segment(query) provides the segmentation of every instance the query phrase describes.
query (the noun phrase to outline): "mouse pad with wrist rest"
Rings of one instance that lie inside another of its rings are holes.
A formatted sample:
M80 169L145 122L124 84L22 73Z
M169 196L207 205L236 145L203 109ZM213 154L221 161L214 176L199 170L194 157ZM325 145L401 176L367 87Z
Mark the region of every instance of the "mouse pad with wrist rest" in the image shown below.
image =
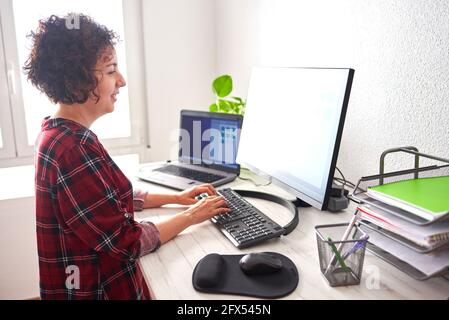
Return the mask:
M194 288L198 291L208 293L234 294L264 298L277 298L285 296L292 292L296 288L299 281L298 271L295 265L290 259L283 255L273 252L268 252L280 259L283 265L281 269L275 272L266 274L248 275L243 272L239 264L240 259L247 254L235 255L221 255L214 253L206 256L200 260L193 271L192 280Z

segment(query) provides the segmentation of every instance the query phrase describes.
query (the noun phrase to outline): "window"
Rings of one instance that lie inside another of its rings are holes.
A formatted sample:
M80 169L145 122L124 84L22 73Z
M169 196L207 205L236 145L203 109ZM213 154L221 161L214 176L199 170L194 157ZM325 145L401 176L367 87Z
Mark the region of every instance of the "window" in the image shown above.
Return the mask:
M142 64L143 56L143 41L135 35L141 35L140 0L115 0L103 1L81 0L41 0L37 1L19 0L0 0L0 143L0 167L32 164L34 143L44 117L53 114L57 107L27 81L22 69L30 50L31 42L25 35L37 28L38 20L53 15L64 15L70 12L81 13L91 16L97 22L104 25L118 33L121 41L116 45L119 67L127 82L127 87L121 88L114 112L98 119L91 128L98 136L107 149L113 154L144 154L145 144L145 109L144 80ZM73 20L75 28L77 20ZM128 37L133 40L127 42Z
M9 103L9 91L7 77L8 75L5 66L5 56L2 48L4 48L4 44L3 37L0 31L0 159L6 158L10 158L15 157L15 150L13 133L13 129L11 119L11 111ZM2 28L2 22L0 18L0 28Z
M0 168L0 181L8 183L0 183L0 201L3 200L17 198L34 196L35 192L34 185L34 178L35 170L34 165L27 165L23 166L17 166L6 168ZM139 165L139 156L136 154L128 154L121 156L111 156L114 161L127 176L134 176Z

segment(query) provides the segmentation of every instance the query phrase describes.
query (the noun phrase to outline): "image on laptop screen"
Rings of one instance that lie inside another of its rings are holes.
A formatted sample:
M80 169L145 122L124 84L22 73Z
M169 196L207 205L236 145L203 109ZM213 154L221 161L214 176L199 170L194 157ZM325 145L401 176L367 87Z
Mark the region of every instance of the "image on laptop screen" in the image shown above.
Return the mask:
M231 168L237 168L236 158L238 147L242 122L242 117L238 115L216 113L187 111L183 110L181 117L180 147L179 154L180 161L196 164L216 165Z

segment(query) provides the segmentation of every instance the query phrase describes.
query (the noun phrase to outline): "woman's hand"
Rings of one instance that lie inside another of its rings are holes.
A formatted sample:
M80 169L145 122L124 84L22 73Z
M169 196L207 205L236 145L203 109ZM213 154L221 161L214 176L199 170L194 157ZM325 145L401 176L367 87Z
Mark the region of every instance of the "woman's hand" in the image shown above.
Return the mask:
M209 194L209 196L213 196L217 195L215 188L210 184L203 184L201 185L195 186L185 190L181 192L177 195L177 201L176 203L184 205L190 205L195 204L199 201L195 197L205 192Z
M156 224L156 226L159 231L161 243L163 244L173 238L185 229L192 225L200 223L216 215L226 213L230 211L225 200L222 196L211 195L211 196L198 201L186 210L162 222Z
M194 205L182 213L187 217L189 221L189 225L197 224L211 218L216 215L226 213L232 210L228 206L226 200L221 196L210 196L201 200L200 200Z
M217 195L217 194L214 188L211 184L204 184L195 186L176 194L152 194L148 193L145 198L143 208L152 208L159 207L166 204L174 204L191 205L196 203L199 201L195 197L200 194L206 192L210 195Z

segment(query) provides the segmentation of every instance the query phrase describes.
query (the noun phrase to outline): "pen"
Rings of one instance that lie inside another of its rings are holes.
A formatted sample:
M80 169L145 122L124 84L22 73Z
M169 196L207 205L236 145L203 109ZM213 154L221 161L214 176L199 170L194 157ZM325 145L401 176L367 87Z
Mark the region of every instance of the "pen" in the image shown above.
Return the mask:
M336 258L339 263L343 269L347 269L348 268L345 263L336 247L332 241L332 240L329 236L327 239Z
M343 261L347 259L349 256L365 246L366 242L367 241L369 237L367 236L365 236L361 238L357 241L352 248L345 253L342 258L343 258Z
M358 217L358 211L356 211L356 212L351 219L345 232L341 240L340 239L341 242L337 250L335 251L339 252L339 250L341 250L344 243L343 242L347 240L352 229ZM335 265L336 261L336 257L335 252L330 262L326 270L325 269L325 274L329 271L331 267Z

